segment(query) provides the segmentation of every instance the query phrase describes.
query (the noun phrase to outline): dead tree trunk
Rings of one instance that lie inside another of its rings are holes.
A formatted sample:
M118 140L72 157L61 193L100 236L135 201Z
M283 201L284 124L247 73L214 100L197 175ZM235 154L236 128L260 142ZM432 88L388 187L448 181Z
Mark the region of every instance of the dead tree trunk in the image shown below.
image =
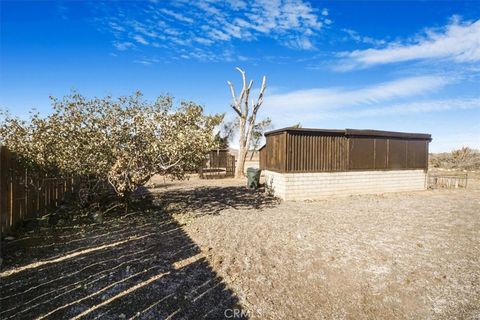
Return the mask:
M249 149L252 136L253 126L254 128L257 113L263 101L264 92L266 88L266 77L264 76L257 101L254 103L253 99L249 105L249 97L253 82L251 79L247 85L246 72L237 67L236 69L241 73L242 79L242 89L239 96L237 98L233 84L229 81L227 81L231 91L233 101L232 103L232 107L237 114L239 121L239 147L237 160L237 164L235 170L235 177L239 178L244 176L244 169L247 153Z

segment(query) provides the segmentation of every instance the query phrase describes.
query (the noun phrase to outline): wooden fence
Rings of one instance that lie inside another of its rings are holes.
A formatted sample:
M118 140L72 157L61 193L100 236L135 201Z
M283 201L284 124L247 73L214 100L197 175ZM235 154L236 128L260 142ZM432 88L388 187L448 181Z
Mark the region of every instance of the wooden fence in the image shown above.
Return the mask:
M230 177L234 177L235 167L235 156L230 155L228 149L222 149L218 150L213 150L208 153L205 157L203 162L199 169L199 174L200 178L205 179L216 179Z
M68 193L73 191L74 182L72 178L60 178L45 176L39 177L37 174L31 173L20 164L15 153L10 151L4 146L0 146L0 230L2 235L6 233L13 227L17 225L24 220L35 216L43 210L49 208L54 208Z

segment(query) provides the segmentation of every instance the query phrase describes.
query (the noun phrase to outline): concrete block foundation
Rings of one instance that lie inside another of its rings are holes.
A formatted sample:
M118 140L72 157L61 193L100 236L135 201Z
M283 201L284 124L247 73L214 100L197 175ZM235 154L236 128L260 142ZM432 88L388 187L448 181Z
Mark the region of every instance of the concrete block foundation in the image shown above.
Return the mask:
M336 172L300 173L280 173L267 170L263 171L265 181L266 189L271 192L276 196L284 200L310 200L321 199L330 196L342 196L360 194L375 194L392 192L413 191L426 190L426 172L422 169L420 170L400 170L378 171L358 171Z

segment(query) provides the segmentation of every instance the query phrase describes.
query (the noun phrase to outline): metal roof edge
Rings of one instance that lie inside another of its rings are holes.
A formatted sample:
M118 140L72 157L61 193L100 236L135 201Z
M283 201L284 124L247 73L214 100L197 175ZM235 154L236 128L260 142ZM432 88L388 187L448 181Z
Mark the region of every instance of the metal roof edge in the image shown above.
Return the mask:
M412 139L427 140L431 141L432 139L431 134L421 133L410 133L404 132L386 131L366 129L346 129L342 130L334 129L304 128L286 127L286 128L277 129L265 133L264 135L266 136L279 133L286 132L311 133L319 133L340 135L351 136L359 136L382 137Z
M278 129L267 132L264 134L265 136L278 133L285 132L314 132L320 133L341 134L345 134L345 130L330 129L310 128L302 128L290 127L286 127L284 128Z
M404 132L386 131L366 129L345 129L345 134L348 136L365 136L382 137L399 138L414 139L429 140L431 141L432 139L430 134L422 133L410 133Z

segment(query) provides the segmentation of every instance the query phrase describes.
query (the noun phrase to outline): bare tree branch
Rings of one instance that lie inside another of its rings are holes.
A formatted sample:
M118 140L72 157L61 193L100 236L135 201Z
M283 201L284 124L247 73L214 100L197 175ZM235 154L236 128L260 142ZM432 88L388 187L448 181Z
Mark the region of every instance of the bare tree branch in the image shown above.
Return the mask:
M231 106L238 115L241 116L241 111L239 108L239 101L237 100L235 92L233 83L232 83L229 81L227 81L228 85L229 85L233 101L233 103ZM243 95L244 91L243 89L240 98L240 104L243 97Z
M238 158L235 176L236 178L243 176L243 171L245 163L246 155L249 149L253 128L255 125L256 115L263 102L263 98L266 87L266 78L264 75L258 98L255 104L253 100L249 101L249 97L253 84L253 80L247 81L246 72L238 67L235 69L239 71L242 77L242 89L238 98L237 97L232 83L228 81L232 95L233 101L232 107L238 115L239 129L239 143ZM250 111L251 115L249 116Z
M233 103L231 106L238 115L241 116L242 115L240 111L238 109Z
M161 169L165 171L168 170L173 167L180 163L182 160L182 158L179 158L177 161L171 164L167 165L161 165L160 168Z
M229 85L232 97L234 104L237 104L237 101L235 92L233 83L232 83L229 81L227 81L228 86Z
M243 115L244 115L248 113L248 101L246 104L244 108L241 108L242 102L242 100L246 99L248 100L248 96L249 92L248 89L246 76L246 72L238 67L235 68L241 73L242 79L242 91L240 97L241 97L239 101L238 100L238 104L237 109L238 107L241 111Z
M256 113L263 102L264 92L266 88L266 76L264 76L262 82L261 88L259 94L259 96L257 102L254 106L254 113Z

